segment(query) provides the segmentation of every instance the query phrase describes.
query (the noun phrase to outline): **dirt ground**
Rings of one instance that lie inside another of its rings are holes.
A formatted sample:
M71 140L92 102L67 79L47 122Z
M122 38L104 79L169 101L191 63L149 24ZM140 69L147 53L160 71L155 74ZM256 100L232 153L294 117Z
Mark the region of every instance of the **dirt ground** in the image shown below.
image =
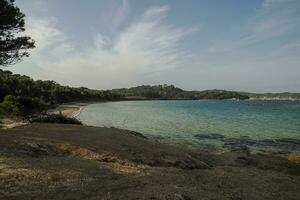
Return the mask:
M15 199L41 199L45 200L52 199L59 200L76 199L81 200L85 199L98 200L122 199L169 200L201 200L226 199L237 200L241 199L266 200L282 199L287 200L299 199L300 193L300 164L277 155L250 154L241 152L229 152L217 155L211 152L192 150L163 144L146 138L139 133L112 128L105 128L71 125L45 124L30 124L25 126L0 131L0 199L6 200Z

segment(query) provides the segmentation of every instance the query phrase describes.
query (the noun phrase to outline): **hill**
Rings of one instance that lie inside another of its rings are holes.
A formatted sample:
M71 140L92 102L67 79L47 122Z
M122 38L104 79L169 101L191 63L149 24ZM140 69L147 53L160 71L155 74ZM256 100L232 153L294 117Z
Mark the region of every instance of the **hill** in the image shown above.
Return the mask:
M112 93L118 94L122 96L126 99L149 99L172 100L188 100L209 99L215 99L219 100L230 99L246 99L250 98L246 95L241 94L237 92L232 91L220 90L216 90L194 91L186 91L176 87L172 85L168 85L158 85L152 86L146 85L125 89L127 88L115 89L111 90Z

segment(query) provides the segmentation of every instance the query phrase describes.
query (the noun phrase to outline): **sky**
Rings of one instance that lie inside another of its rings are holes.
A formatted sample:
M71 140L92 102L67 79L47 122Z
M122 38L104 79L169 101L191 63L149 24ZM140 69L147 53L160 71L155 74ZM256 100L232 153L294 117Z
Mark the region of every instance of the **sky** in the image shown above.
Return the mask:
M220 89L255 92L300 92L300 0L294 0L185 0L88 0L16 0L16 4L26 15L26 34L35 39L37 48L31 51L31 56L20 63L7 69L14 72L29 75L35 79L54 80L59 83L74 86L83 86L96 89L106 89L137 86L142 85L170 84L188 90Z

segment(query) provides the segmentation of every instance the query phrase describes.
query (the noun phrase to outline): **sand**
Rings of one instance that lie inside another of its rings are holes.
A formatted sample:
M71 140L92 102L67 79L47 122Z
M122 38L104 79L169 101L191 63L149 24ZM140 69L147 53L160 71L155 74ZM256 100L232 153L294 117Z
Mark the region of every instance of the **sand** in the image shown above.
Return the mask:
M83 108L92 103L80 103L74 102L76 103L71 103L59 105L57 108L46 111L49 114L61 114L67 117L76 118L80 113ZM22 126L29 124L30 123L26 120L19 118L11 118L5 117L2 119L0 119L0 129L9 129L17 127Z
M4 119L0 119L0 129L8 129L17 127L22 126L29 124L29 122L25 120L14 118L16 119L10 118L2 118Z
M57 108L48 110L47 113L50 114L61 114L67 117L75 117L79 115L81 111L84 107L93 103L93 102L84 103L72 102L74 103L70 103L59 105Z

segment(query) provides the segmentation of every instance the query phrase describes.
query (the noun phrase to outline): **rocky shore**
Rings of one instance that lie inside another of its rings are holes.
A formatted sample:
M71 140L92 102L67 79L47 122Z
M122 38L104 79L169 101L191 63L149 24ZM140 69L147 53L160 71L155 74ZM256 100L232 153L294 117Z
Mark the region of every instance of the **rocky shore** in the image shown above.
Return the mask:
M257 200L280 199L297 199L300 195L299 187L300 183L300 165L296 159L289 159L273 155L251 154L244 152L229 152L221 154L214 154L209 152L186 149L162 144L146 138L140 133L112 128L105 128L71 125L45 124L31 124L24 126L0 131L0 199L93 199L147 199L151 200L162 199L188 200L207 199L253 199Z

